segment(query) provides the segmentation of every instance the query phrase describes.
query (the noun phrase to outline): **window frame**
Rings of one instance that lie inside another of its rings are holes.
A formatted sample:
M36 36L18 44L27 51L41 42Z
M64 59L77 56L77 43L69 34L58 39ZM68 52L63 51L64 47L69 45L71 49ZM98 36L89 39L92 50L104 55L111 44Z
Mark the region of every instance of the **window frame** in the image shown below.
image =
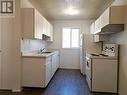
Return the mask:
M80 28L78 27L63 27L62 30L62 38L61 42L62 40L62 46L61 44L62 48L63 49L79 49L80 47ZM64 48L63 45L63 30L64 28L68 28L71 29L70 34L70 48ZM71 43L72 45L72 29L78 29L79 30L78 37L78 47L72 47Z

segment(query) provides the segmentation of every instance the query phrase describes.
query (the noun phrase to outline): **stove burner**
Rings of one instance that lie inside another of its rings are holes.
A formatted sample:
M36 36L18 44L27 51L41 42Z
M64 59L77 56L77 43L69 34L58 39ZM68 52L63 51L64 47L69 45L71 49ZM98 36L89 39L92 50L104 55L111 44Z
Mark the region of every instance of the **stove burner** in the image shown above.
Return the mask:
M101 54L90 54L93 56L107 56L109 55Z
M102 54L98 54L101 56L107 56L109 55Z
M97 54L90 54L93 56L100 56Z

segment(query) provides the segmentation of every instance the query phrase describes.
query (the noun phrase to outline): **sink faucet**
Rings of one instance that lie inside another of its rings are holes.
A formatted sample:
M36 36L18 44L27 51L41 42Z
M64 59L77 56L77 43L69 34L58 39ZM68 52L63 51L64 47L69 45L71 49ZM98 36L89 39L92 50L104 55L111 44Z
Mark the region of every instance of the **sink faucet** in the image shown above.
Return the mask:
M39 53L42 53L45 49L46 48L41 48L39 51Z

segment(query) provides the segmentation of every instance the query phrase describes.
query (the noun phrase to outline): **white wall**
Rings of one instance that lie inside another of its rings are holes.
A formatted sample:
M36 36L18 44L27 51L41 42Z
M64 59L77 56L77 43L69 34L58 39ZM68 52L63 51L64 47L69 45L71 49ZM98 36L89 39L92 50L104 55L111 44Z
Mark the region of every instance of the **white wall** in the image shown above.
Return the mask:
M110 37L110 41L108 42L112 42L115 43L120 44L120 52L118 53L120 53L119 57L120 55L119 62L119 70L120 68L119 75L120 73L119 78L119 95L127 95L127 8L126 8L125 23L125 30L122 32L115 34L111 35ZM116 0L113 5L127 5L127 0Z
M60 67L63 68L79 69L79 49L71 49L73 50L67 49L62 49L62 27L78 27L82 30L80 31L85 34L85 48L83 48L87 51L86 52L92 53L96 52L100 52L100 48L99 45L92 42L92 35L90 35L90 28L89 30L91 22L92 21L87 20L89 21L85 20L87 21L83 20L72 20L68 21L70 20L65 21L67 20L64 20L60 21L52 21L52 23L54 27L54 40L53 44L52 44L48 47L51 49L56 49L60 50Z
M21 84L21 59L20 46L21 30L20 32L21 28L20 26L21 26L20 22L21 24L20 17L20 0L15 0L16 5L15 8L16 9L15 12L15 17L11 18L7 17L9 18L0 18L1 20L1 29L0 29L2 33L2 39L1 37L2 41L2 75L0 76L2 80L0 81L2 81L1 88L4 89L9 89L15 91L20 90Z

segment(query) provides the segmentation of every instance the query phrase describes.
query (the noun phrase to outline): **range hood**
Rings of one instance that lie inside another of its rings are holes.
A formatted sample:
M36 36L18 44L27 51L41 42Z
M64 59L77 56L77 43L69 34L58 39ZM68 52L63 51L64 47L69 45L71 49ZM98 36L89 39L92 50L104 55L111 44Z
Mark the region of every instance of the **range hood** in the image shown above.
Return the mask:
M111 34L119 32L122 32L124 29L124 24L109 24L105 26L99 30L97 34Z

